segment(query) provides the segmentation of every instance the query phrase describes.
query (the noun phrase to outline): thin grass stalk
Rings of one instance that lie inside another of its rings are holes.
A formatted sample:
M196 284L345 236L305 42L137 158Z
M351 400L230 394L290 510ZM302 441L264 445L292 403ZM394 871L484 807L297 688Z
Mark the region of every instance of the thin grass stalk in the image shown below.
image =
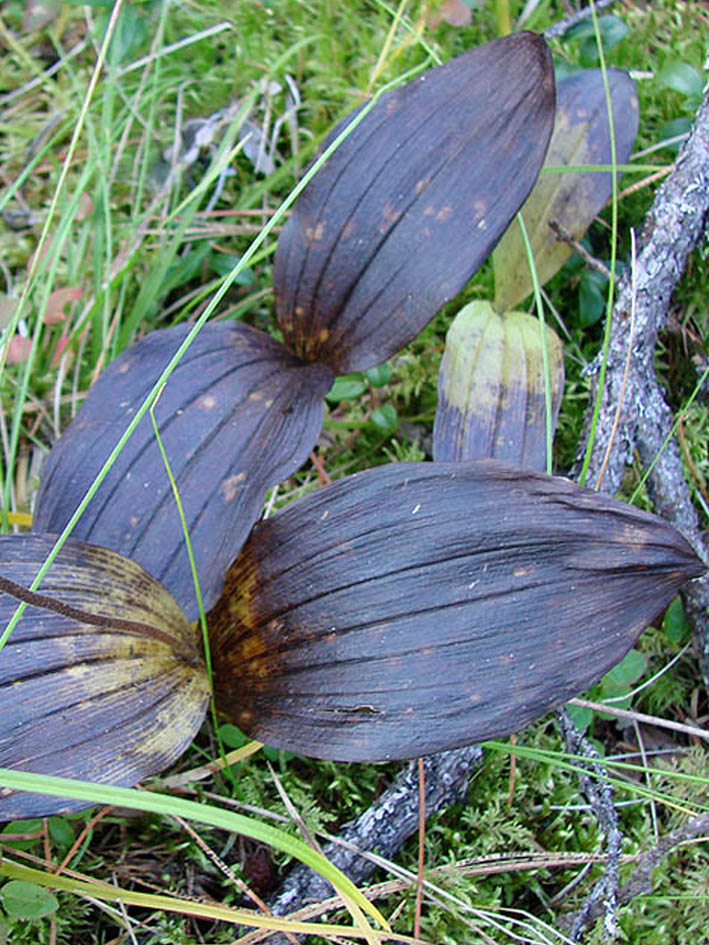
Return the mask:
M597 391L588 439L582 467L578 479L581 486L585 485L591 460L603 394L607 367L613 311L618 233L618 178L616 154L615 129L607 70L595 3L595 0L590 0L591 13L605 92L610 141L612 184L611 211L611 239L608 290L601 365L597 385Z
M546 447L546 473L551 475L553 468L553 447L554 425L550 367L547 339L547 335L541 291L531 246L522 214L518 212L517 217L521 230L533 283L535 303L540 330L543 368L545 387L545 425Z
M230 811L167 795L161 795L135 789L101 785L96 783L36 774L12 769L0 768L0 784L15 790L24 790L95 803L112 804L160 814L173 815L243 835L271 846L297 859L316 870L335 886L368 940L373 942L377 935L364 918L365 912L389 932L389 927L386 920L353 883L308 845L278 829Z

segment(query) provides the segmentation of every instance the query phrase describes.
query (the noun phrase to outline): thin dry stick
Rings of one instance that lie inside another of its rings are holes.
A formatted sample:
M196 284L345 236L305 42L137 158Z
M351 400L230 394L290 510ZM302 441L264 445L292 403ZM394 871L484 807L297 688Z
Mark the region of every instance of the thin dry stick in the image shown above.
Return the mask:
M703 478L696 466L689 450L685 435L683 418L680 416L677 428L677 433L678 439L682 453L699 491L707 506L709 506L709 498Z
M674 165L673 164L656 172L629 186L619 193L618 198L619 201L666 177L674 169Z
M589 266L600 274L607 280L610 278L610 270L598 259L591 254L583 245L563 224L555 220L551 220L548 225L555 235L558 241L567 243Z
M514 796L517 762L517 757L513 752L510 756L510 768L508 782L508 786L507 807L511 809L513 804ZM509 736L509 743L514 746L516 743L516 734L514 733Z
M652 778L649 769L647 756L643 739L639 724L637 720L633 720L633 726L637 742L640 750L642 763L645 769L644 774L649 791L649 800L655 843L659 842L659 832L656 803L653 794Z
M323 853L322 849L315 837L305 823L289 797L271 764L267 762L269 771L279 794L286 808L289 815L298 828L306 842L317 852L321 854Z
M229 867L189 823L179 816L175 815L175 819L180 825L194 840L205 854L220 871L266 915L272 915L271 911L264 901L242 880ZM293 945L298 945L297 939L290 933L286 931L285 936Z
M703 813L693 818L680 827L664 835L656 845L639 856L636 861L631 880L620 889L618 897L619 904L625 905L638 895L652 891L652 872L672 850L687 842L705 839L709 829L709 813ZM591 904L587 917L590 922L600 915L600 903ZM574 921L575 916L569 918Z
M596 711L606 712L615 716L633 721L638 721L680 732L698 738L709 741L709 731L698 727L684 724L634 711L621 709L606 703L601 703L579 698L569 699L569 704L592 709Z
M74 856L80 848L86 838L100 820L109 814L114 808L111 806L104 806L86 823L60 864L55 871L57 875L63 873L66 869Z
M422 758L418 758L419 803L418 848L417 880L416 886L414 929L414 937L418 939L420 935L423 889L425 854L426 803L425 792L425 770Z
M575 942L580 940L586 927L591 906L596 903L602 903L606 935L611 938L617 934L618 875L621 854L622 836L619 827L612 787L606 779L606 772L596 750L584 736L574 726L566 709L560 709L557 714L563 738L571 754L584 756L584 772L579 777L581 787L591 804L595 816L606 837L608 856L602 876L595 884L574 921L570 935L571 939Z

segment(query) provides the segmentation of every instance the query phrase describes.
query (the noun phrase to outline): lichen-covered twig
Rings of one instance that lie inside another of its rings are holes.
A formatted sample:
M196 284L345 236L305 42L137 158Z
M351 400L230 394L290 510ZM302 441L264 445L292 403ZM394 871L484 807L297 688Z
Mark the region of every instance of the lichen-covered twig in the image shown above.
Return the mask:
M630 366L624 383L629 336L632 290L630 269L621 277L613 316L605 382L587 481L595 482L611 437L616 409L625 382L620 421L612 442L602 484L603 491L614 493L619 489L623 472L634 457L635 449L645 466L651 469L648 484L657 512L682 531L704 558L708 554L701 536L697 513L684 477L680 454L671 432L674 420L656 376L654 361L658 332L665 326L672 293L685 268L690 254L705 237L709 214L709 91L700 107L691 134L682 149L673 170L659 188L640 233L635 271L635 313ZM706 683L709 687L709 581L706 577L689 585L684 593L685 607L694 627ZM597 377L600 355L592 369Z
M685 843L709 833L709 813L703 813L692 818L684 824L661 837L658 843L639 856L634 867L632 878L618 891L618 905L625 905L638 895L650 893L652 889L652 872L672 850ZM590 923L602 914L604 906L602 902L597 901L584 905L586 922ZM580 913L576 913L568 919L574 925L578 920Z
M365 882L375 870L375 864L354 850L375 851L379 856L389 859L396 855L406 840L415 833L418 826L419 811L418 764L413 762L405 767L378 800L355 821L343 829L340 836L341 843L331 843L323 851L328 859L358 884ZM476 745L445 752L426 758L424 762L426 787L426 817L464 799L470 777L481 761L483 750ZM332 888L327 881L307 867L297 865L288 875L269 905L274 915L285 915L312 901L324 900L332 895ZM285 939L276 935L268 940L273 945L285 945Z
M592 912L596 916L603 912L606 935L612 939L617 933L616 911L618 902L619 868L622 845L622 834L619 828L612 787L607 779L607 774L594 747L576 728L566 710L562 709L557 714L562 734L569 754L583 756L588 773L580 776L581 786L606 837L607 857L602 876L594 886L581 909L576 913L570 926L570 937L575 943L580 940L591 919Z
M665 326L672 293L684 270L689 256L704 238L709 220L709 92L698 112L692 133L680 153L673 171L660 187L644 222L635 263L620 279L612 320L606 374L588 478L592 484L601 476L601 487L612 494L619 489L624 469L633 460L635 449L650 472L648 484L657 512L682 531L706 559L707 552L700 533L698 517L683 472L679 450L671 433L674 421L657 379L654 363L658 332ZM608 822L613 797L600 792L592 805L607 838L610 862L581 909L571 919L571 936L576 942L589 924L604 912L607 934L613 935L616 906L643 890L627 893L633 882L618 892L617 858L612 851L620 852L620 836L614 814ZM709 581L706 577L689 585L683 594L686 611L693 624L707 686L709 682ZM645 883L649 883L654 851L670 849L670 835L649 852ZM561 727L568 742L574 736L561 713ZM594 379L599 374L601 354L592 367ZM628 345L632 345L632 357L628 360ZM595 790L590 779L586 789ZM619 402L622 408L616 423ZM588 414L589 428L593 405Z

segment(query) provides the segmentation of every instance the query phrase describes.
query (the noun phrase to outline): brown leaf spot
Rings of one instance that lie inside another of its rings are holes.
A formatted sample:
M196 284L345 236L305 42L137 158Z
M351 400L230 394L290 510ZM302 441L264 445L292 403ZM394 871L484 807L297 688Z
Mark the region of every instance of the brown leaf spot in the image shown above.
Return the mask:
M401 212L392 207L392 206L388 204L384 206L382 213L382 218L378 227L378 231L382 234L388 232L401 216Z
M211 394L207 393L200 398L197 402L198 406L203 409L208 410L212 410L216 406L217 402L216 398Z
M431 180L430 176L427 176L418 180L415 186L415 192L417 196L421 194L429 185Z
M237 721L240 728L244 730L248 730L253 720L253 713L247 710L243 710L238 713Z
M307 227L305 231L305 236L309 243L310 243L322 240L324 234L325 228L324 224L321 222L314 227Z
M240 489L240 485L246 478L245 471L241 472L226 478L219 486L219 490L225 502L229 503L234 500Z
M444 222L450 218L453 212L454 207L450 204L445 204L436 214L435 218L438 223Z

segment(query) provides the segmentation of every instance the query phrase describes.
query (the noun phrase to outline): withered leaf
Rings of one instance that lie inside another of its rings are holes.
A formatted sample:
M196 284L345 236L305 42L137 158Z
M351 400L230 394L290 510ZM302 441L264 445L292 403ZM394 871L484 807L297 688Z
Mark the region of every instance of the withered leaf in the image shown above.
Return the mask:
M530 242L540 284L547 282L561 267L573 251L569 243L559 239L550 224L555 221L576 239L580 239L612 194L612 175L610 171L558 173L540 176L521 211ZM611 164L611 150L606 99L601 69L583 71L561 80L557 86L557 108L554 130L545 161L547 167ZM492 254L495 278L495 307L501 312L514 308L533 291L533 284L521 230L514 220ZM638 126L638 102L634 83L624 71L607 69L613 113L617 164L626 163L631 153Z
M225 572L260 514L267 488L291 474L305 460L322 427L323 395L332 383L332 371L323 365L305 365L266 334L244 325L211 323L201 331L165 387L154 413L184 509L206 608L216 600ZM192 576L178 509L149 416L144 417L78 524L73 536L115 550L137 562L165 585L192 620L198 612ZM151 333L116 359L93 387L78 415L50 452L35 512L35 530L57 532L63 529L126 427L189 330L186 325Z
M371 760L414 757L516 731L590 685L625 655L644 628L666 607L681 585L705 570L685 540L663 520L567 481L491 461L463 463L402 463L371 469L326 487L257 526L227 575L224 595L208 617L218 706L248 734L271 745L318 757L343 760Z
M499 316L488 301L475 301L464 307L455 318L448 332L438 380L438 403L434 422L433 453L435 460L450 461L492 458L506 461L543 472L546 466L546 421L545 382L541 331L538 318L516 311ZM555 426L563 393L564 375L563 349L557 335L546 325L546 342L551 383L552 421Z
M454 297L483 262L532 187L544 157L554 118L554 87L551 57L542 37L522 32L485 44L384 95L334 153L304 191L279 239L274 271L278 317L287 344L305 360L317 359L330 364L338 374L358 371L381 362L411 341L448 299ZM322 147L327 146L349 123L350 117L338 125Z
M208 698L208 683L196 633L171 596L137 564L108 550L69 539L42 582L35 605L28 606L0 655L0 766L129 787L171 764L186 748L203 722ZM55 543L53 537L41 535L0 535L0 626L5 627L20 601L6 590L8 581L27 589ZM0 820L24 818L81 808L84 802L0 789Z

